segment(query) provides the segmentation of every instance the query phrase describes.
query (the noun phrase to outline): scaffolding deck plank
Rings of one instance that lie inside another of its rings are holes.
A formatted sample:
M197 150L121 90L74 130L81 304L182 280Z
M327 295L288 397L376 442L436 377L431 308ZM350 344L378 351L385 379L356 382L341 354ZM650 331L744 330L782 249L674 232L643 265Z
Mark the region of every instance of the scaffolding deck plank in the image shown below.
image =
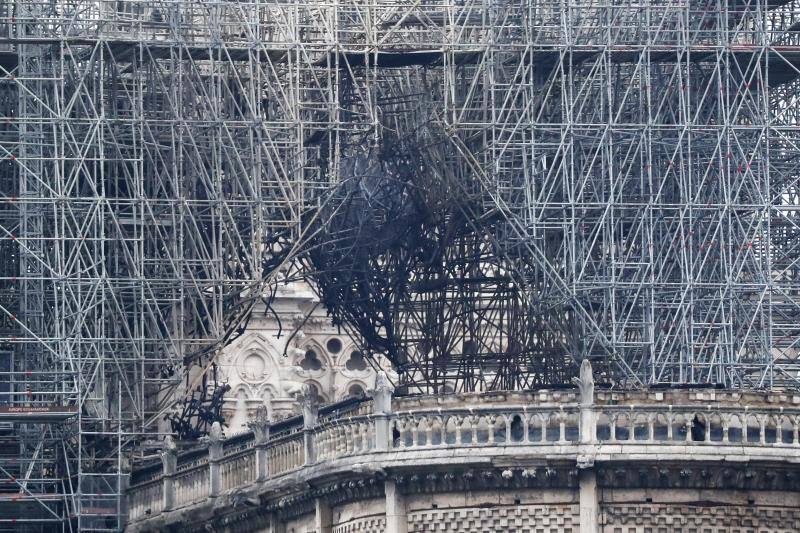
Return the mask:
M54 422L66 420L77 415L77 408L70 406L27 407L7 406L0 406L0 421L5 422Z

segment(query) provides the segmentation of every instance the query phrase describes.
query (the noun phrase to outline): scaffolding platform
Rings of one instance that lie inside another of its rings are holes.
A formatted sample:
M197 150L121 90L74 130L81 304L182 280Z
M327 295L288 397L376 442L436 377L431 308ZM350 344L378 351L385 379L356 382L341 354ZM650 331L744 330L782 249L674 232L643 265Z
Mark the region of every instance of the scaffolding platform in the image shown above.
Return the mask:
M50 422L59 422L67 420L77 415L78 412L76 407L62 406L36 407L0 406L0 422L18 422L22 423L37 422L45 423Z

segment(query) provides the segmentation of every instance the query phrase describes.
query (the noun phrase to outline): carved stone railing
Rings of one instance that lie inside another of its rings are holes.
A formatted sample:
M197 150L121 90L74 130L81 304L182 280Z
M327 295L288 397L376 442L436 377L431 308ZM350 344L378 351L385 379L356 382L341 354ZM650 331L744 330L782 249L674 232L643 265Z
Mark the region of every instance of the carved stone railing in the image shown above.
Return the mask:
M268 469L269 475L274 476L283 474L298 469L304 465L304 445L302 433L295 433L295 434L282 437L270 442L267 450L268 456Z
M367 453L375 448L375 437L374 420L367 416L357 417L334 421L318 428L314 432L314 445L317 461L325 461L360 453Z
M204 500L209 494L208 490L209 486L209 469L207 464L201 464L179 472L173 477L174 503L174 507L178 508Z
M256 481L257 476L256 459L256 454L254 448L249 448L224 457L220 462L221 491L226 492L247 485Z
M418 411L411 413L399 413L392 419L393 439L392 446L397 449L426 446L483 446L523 444L578 442L579 438L579 409L575 406L549 407L533 412L525 406L508 406L465 409Z
M660 407L643 405L609 406L596 409L597 419L597 441L615 443L664 443L668 442L679 443L723 445L733 444L744 446L798 446L799 412L795 409L752 409L714 406L672 405Z
M304 403L304 414L272 425L263 411L251 425L253 431L226 440L217 427L206 441L207 445L178 455L168 441L162 454L163 469L151 466L135 471L129 491L129 522L145 521L159 514L212 501L219 496L267 482L274 487L303 469L328 469L352 463L379 467L380 461L405 461L403 453L418 463L425 457L447 457L439 451L460 447L475 450L464 455L511 455L518 447L522 456L547 458L556 455L586 465L596 460L620 460L635 456L653 461L670 452L682 460L708 460L710 454L800 462L800 398L775 394L743 394L727 391L594 391L590 377L575 380L580 388L550 391L427 396L392 398L390 386L373 391L373 399L347 402L319 409Z
M136 486L136 490L130 492L128 497L129 501L129 521L136 521L147 518L152 515L160 514L163 509L163 491L162 493L163 482L161 477L141 483Z

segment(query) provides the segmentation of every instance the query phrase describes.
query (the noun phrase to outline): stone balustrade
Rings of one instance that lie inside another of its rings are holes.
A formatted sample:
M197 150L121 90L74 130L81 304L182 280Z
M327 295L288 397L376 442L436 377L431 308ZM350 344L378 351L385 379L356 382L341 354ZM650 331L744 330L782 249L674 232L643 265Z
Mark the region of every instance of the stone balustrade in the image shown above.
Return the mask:
M384 398L333 405L319 411L304 407L304 415L272 425L265 418L252 426L254 431L227 440L219 436L209 439L208 447L179 454L168 450L162 454L163 466L161 473L151 466L136 472L129 489L129 521L133 524L173 510L212 502L216 497L267 483L273 488L305 468L310 478L348 458L350 465L396 464L407 452L416 462L425 461L425 452L435 459L437 451L460 447L474 449L477 455L513 457L515 447L527 458L540 455L543 460L556 456L572 458L576 463L634 455L655 460L669 452L685 461L704 460L702 450L713 450L718 457L766 458L779 461L800 461L800 398L702 390L613 392L599 390L588 404L573 390L391 398L390 392L375 391Z
M270 442L267 450L268 456L268 471L270 475L275 476L298 469L304 465L304 446L302 434L295 434L280 438L273 442Z

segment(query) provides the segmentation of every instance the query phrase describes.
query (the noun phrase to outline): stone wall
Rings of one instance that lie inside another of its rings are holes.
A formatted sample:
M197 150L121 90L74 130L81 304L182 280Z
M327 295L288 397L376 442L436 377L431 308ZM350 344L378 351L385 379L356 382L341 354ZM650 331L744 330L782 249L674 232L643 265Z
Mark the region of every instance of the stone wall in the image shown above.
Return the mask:
M712 490L670 489L652 490L638 489L601 490L600 521L602 533L638 533L642 531L697 533L787 533L800 531L800 492L759 490L743 491L718 488Z
M286 521L284 525L285 533L315 533L315 514L312 513L299 516Z
M584 533L732 532L777 533L800 531L800 410L795 396L693 390L612 392L599 390L591 403L573 390L393 398L382 377L370 400L350 400L318 410L303 402L303 416L270 425L266 418L254 422L252 436L207 439L208 450L198 448L179 452L165 445L161 465L151 465L135 471L130 490L130 531L183 531L188 524L213 524L214 530L229 533L265 531L259 524L269 520L268 533L340 533L362 531L393 533L579 532Z
M384 531L386 527L385 510L385 502L382 498L365 500L350 502L337 506L332 509L332 533L369 533L373 532Z

